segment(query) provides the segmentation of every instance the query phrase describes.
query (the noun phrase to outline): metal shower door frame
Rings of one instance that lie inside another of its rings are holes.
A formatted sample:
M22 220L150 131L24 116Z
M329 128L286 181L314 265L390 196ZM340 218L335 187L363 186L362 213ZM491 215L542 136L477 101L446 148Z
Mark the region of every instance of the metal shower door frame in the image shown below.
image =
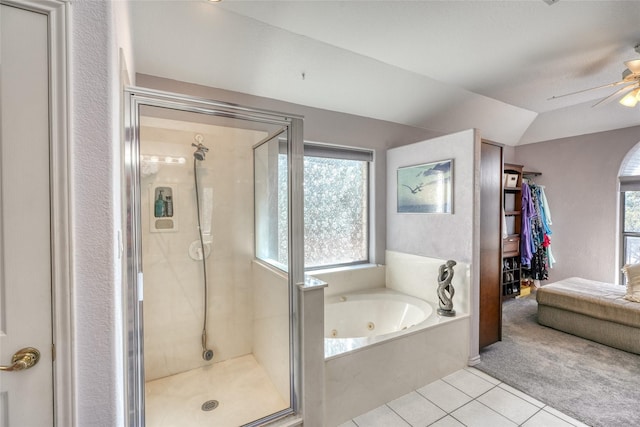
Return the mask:
M126 285L124 291L125 355L125 376L127 425L131 427L141 427L145 425L144 400L144 336L143 313L143 280L141 247L140 166L140 107L145 106L158 107L280 126L287 129L289 224L289 261L288 286L289 290L290 380L290 407L247 425L255 426L300 412L301 398L301 330L300 326L298 284L304 282L303 199L303 120L301 116L247 107L213 100L143 88L129 87L124 89L124 146L122 164L124 175L123 201L125 224Z

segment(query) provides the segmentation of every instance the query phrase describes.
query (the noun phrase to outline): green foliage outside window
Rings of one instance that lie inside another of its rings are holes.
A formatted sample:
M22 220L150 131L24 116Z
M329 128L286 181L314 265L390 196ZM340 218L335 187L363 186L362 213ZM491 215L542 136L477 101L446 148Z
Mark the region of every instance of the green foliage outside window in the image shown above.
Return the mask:
M627 191L623 193L624 201L624 230L623 234L624 244L624 260L625 264L632 264L640 262L640 236L629 235L635 233L640 233L640 191Z
M640 191L628 191L624 193L625 206L624 219L624 232L640 232Z

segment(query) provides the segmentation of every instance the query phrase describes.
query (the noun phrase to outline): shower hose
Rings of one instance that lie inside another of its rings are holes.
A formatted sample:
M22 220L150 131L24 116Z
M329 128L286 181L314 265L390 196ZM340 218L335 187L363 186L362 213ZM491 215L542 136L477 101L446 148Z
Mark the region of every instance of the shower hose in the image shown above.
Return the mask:
M208 289L206 263L205 248L201 223L200 204L200 199L198 183L197 166L197 160L194 156L193 171L194 169L194 178L196 198L196 207L198 231L200 241L203 276L203 288L204 297L203 312L204 314L202 334L201 336L202 354L203 359L208 361L213 358L213 351L207 347L207 328L208 306Z

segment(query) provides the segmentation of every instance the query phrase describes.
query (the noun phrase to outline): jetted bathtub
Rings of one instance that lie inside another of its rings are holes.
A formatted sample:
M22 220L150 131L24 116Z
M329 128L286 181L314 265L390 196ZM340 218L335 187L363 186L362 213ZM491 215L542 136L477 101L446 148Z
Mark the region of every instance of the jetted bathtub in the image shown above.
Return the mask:
M332 296L325 299L325 357L329 357L402 335L419 329L439 318L435 314L433 307L426 301L386 288L380 288L371 290L348 293L341 295Z
M455 317L439 317L432 303L386 288L379 288L370 290L325 297L325 425L332 426L339 425L356 416L397 398L466 366L469 353L469 315L460 310Z

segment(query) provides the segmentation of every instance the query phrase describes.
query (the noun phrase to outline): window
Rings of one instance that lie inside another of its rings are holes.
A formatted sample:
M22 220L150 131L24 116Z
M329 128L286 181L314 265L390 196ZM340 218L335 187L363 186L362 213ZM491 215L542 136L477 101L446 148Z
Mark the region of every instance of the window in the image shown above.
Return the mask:
M313 145L306 145L304 163L304 211L305 269L369 262L369 164L372 159L372 152L359 151Z
M625 159L621 168L620 180L621 232L621 255L620 268L625 264L629 264L640 263L640 143L629 152ZM621 273L620 283L625 284L624 275Z
M369 172L369 166L373 160L373 151L308 143L304 145L304 223L305 269L312 269L348 265L369 262ZM287 166L286 145L281 142L277 157L273 156L272 161L264 160L262 164L274 164L270 168L277 177L277 197L261 197L262 201L256 200L256 256L281 268L287 265L288 244L287 209ZM267 213L272 218L277 215L277 224L263 217ZM269 232L261 232L261 224L271 224L264 227Z

